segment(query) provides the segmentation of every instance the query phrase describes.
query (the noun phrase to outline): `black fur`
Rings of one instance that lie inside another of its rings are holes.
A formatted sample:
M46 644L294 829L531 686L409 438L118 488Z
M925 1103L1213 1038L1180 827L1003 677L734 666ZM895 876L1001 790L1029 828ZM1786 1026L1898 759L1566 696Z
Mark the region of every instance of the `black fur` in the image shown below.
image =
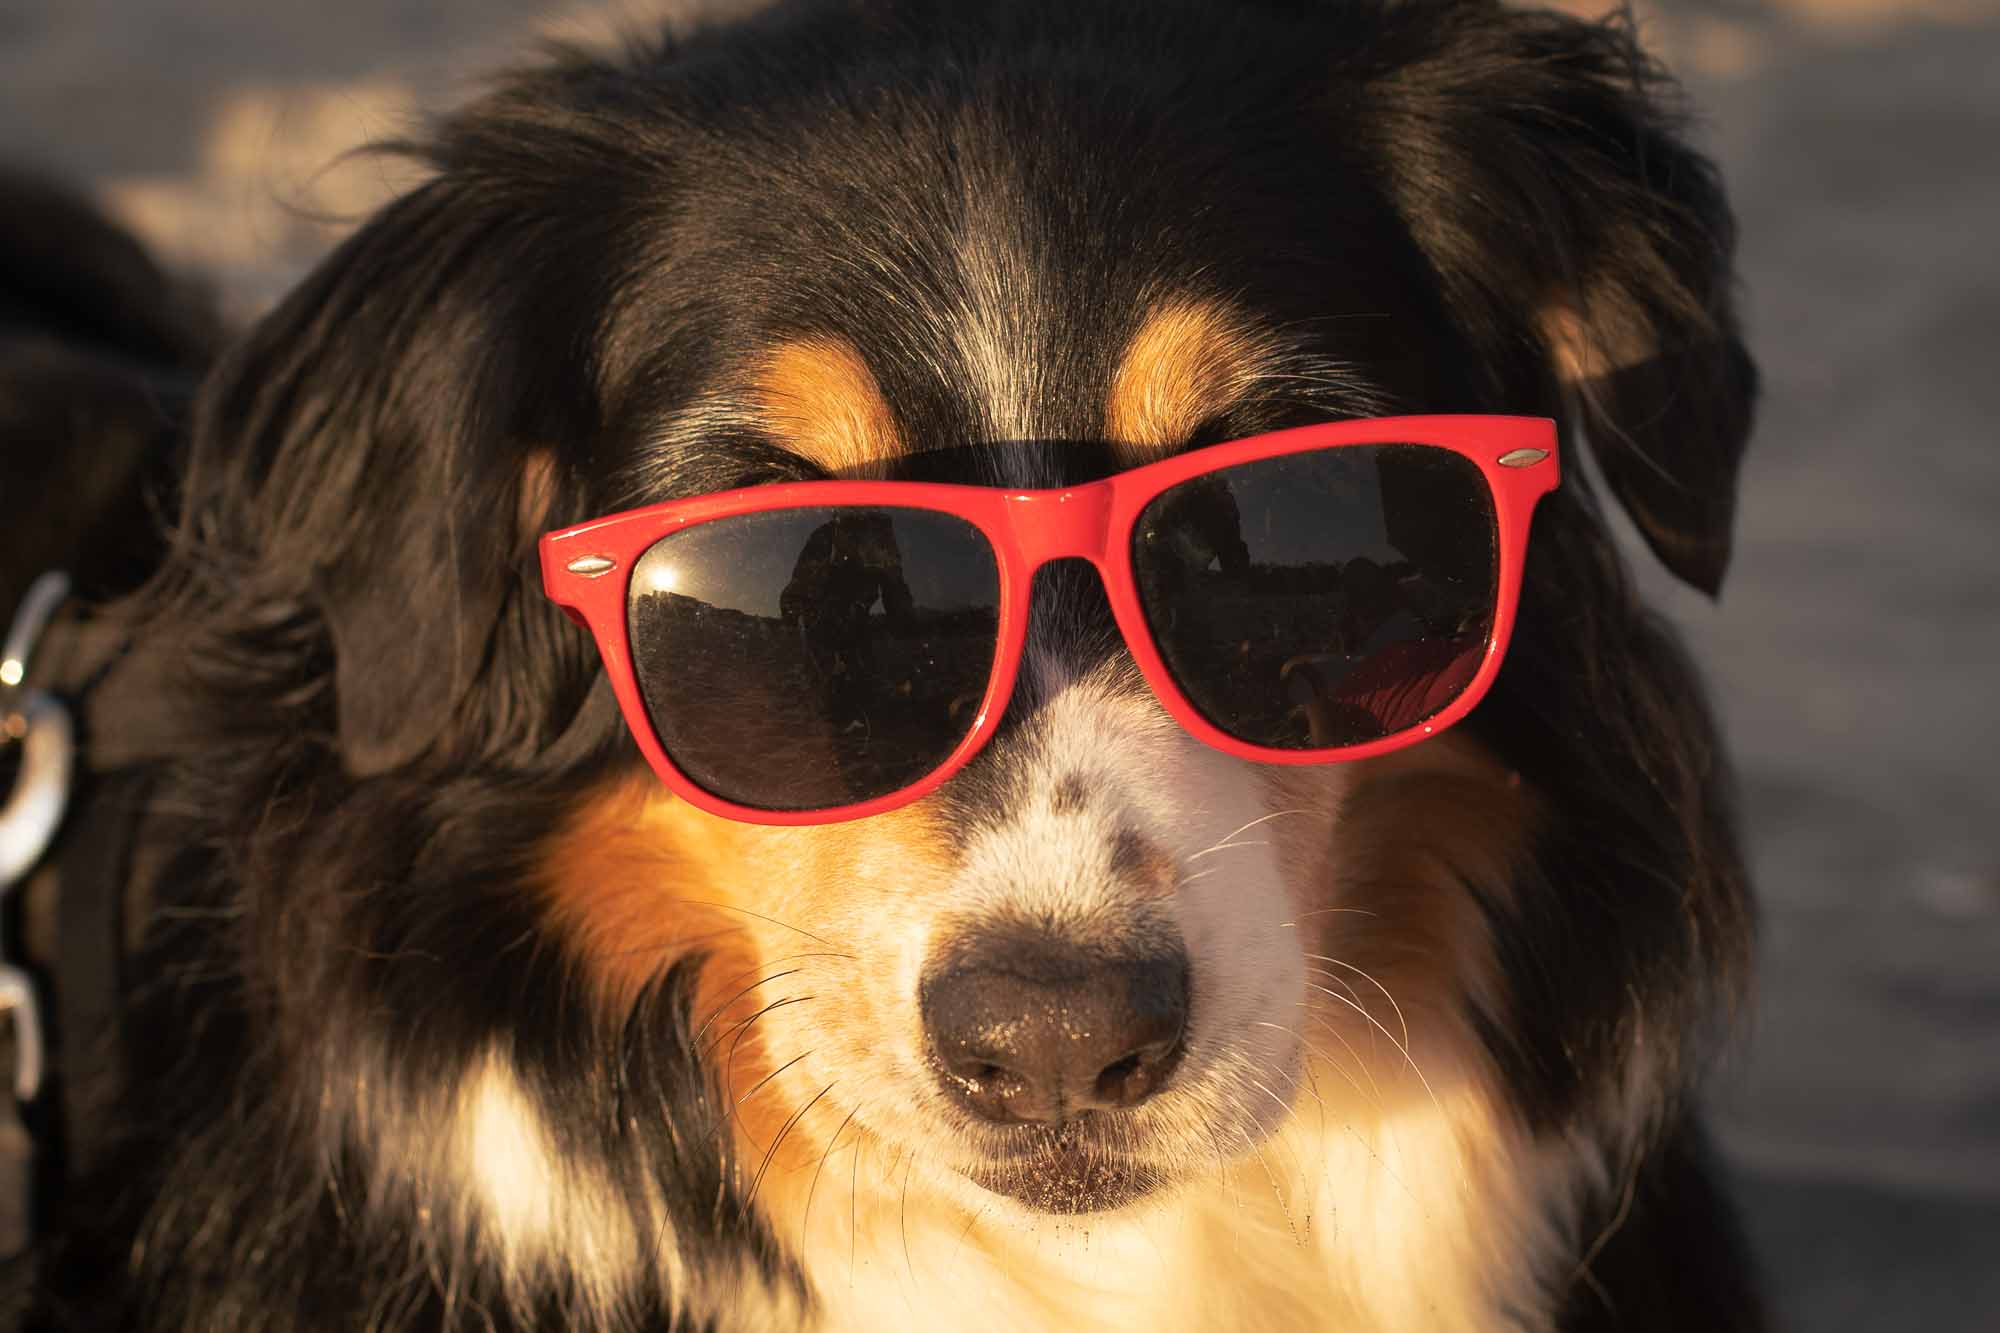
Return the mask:
M718 1135L687 959L663 974L618 1033L592 1022L580 972L521 887L540 839L607 776L637 765L588 644L540 594L531 548L539 531L643 501L807 472L735 406L703 396L775 338L819 330L853 339L925 456L909 473L1012 480L1102 474L1094 439L1115 358L1151 298L1186 291L1227 296L1297 341L1312 380L1210 422L1203 440L1388 409L1557 415L1671 569L1710 590L1721 580L1754 380L1730 310L1732 225L1712 169L1680 142L1665 83L1623 28L1457 0L1079 5L910 2L783 6L729 28L603 57L559 50L409 146L436 174L366 225L214 366L199 399L170 559L135 609L186 688L165 702L195 725L162 799L193 825L165 874L134 1000L124 1118L90 1140L42 1272L33 1327L95 1329L615 1328L760 1326L737 1285L811 1302L798 1267L750 1204L754 1172ZM1756 1300L1689 1099L1747 978L1751 921L1725 766L1691 670L1666 629L1638 604L1579 468L1537 516L1520 626L1499 684L1470 724L1555 812L1513 906L1487 905L1518 1024L1485 1028L1518 1108L1545 1135L1612 1142L1633 1044L1661 1053L1642 1137L1576 1241L1561 1329L1759 1328ZM510 1287L423 1177L362 1153L361 1117L407 1152L474 1052L501 1041L549 1115L643 1207L632 1163L652 1161L688 1268L732 1283L668 1291L663 1265L604 1309L563 1279ZM1028 438L995 439L951 350L964 279L954 247L998 227L1038 284L1009 335L1039 350ZM1616 372L1566 390L1549 336L1559 310ZM976 763L947 793L974 820L1005 778Z
M214 353L221 332L201 293L168 278L137 245L71 191L36 176L0 170L0 503L9 506L0 523L0 607L11 611L40 570L63 567L86 595L105 597L131 590L156 566L161 552L160 520L170 509L174 448L201 370Z

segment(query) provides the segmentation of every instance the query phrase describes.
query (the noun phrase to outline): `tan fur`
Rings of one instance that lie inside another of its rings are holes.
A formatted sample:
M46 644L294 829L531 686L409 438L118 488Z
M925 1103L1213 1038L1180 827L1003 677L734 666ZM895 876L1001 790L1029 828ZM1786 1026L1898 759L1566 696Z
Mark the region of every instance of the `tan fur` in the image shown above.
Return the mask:
M1568 305L1557 305L1543 312L1539 322L1558 374L1565 384L1579 384L1644 364L1659 353L1651 334L1640 326L1620 330L1618 323L1601 312L1589 321Z
M1349 972L1346 985L1319 978L1366 1013L1325 996L1330 1018L1350 1039L1380 1037L1375 1023L1411 1022L1415 1040L1430 1041L1425 1025L1410 1017L1464 994L1494 1004L1499 990L1486 919L1464 886L1470 883L1498 902L1507 903L1536 818L1530 794L1517 776L1502 767L1464 733L1455 732L1354 766L1337 826L1337 847L1325 873L1337 892L1333 908L1312 923L1310 951L1335 956L1381 983L1378 989ZM1404 1001L1401 1019L1386 1011L1384 990ZM1456 1006L1434 1017L1440 1025L1457 1023ZM1460 1036L1437 1035L1440 1045L1455 1045Z
M741 858L732 845L748 827L710 817L673 798L650 776L610 788L590 800L544 848L540 881L557 924L587 961L602 1004L614 1018L628 1010L643 987L678 959L696 950L712 955L711 974L751 965L757 956L737 903L731 900L727 868Z
M838 477L880 476L879 461L903 452L900 429L877 381L854 345L843 338L817 335L782 344L766 355L753 381L752 395L774 437L785 447Z
M1202 423L1235 404L1257 380L1260 365L1270 354L1268 343L1227 308L1215 302L1180 299L1151 310L1122 353L1107 403L1104 431L1129 463L1143 462L1185 446Z
M543 448L531 454L523 468L516 506L517 531L524 543L531 544L551 525L556 489L556 462L552 452Z

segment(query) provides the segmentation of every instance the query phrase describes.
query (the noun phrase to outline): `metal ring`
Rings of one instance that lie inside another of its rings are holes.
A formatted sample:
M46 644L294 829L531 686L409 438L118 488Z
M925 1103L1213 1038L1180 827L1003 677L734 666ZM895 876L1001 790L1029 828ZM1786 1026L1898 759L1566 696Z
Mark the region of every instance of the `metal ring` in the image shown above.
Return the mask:
M27 667L39 638L56 611L68 597L71 585L68 576L60 570L50 570L40 575L31 585L16 611L0 652L0 690L11 691L24 685Z
M0 717L0 731L20 745L20 762L17 776L0 809L0 897L35 866L53 839L68 805L75 759L75 729L68 710L56 696L38 690L21 692Z

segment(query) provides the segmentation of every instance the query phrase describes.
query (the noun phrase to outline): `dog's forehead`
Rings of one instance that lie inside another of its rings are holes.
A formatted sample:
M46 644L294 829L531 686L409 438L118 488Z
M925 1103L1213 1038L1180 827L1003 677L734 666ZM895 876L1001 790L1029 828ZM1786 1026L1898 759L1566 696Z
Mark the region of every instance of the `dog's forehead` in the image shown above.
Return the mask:
M1179 278L1170 267L1188 256L1157 256L1163 275L1128 257L1123 274L1088 249L1010 247L991 236L967 240L920 272L883 270L826 302L796 293L793 317L759 337L727 374L724 396L760 437L830 475L893 476L900 460L982 446L979 481L1020 486L1058 485L1072 479L1059 461L1078 451L1046 446L1092 445L1106 468L1128 467L1197 444L1307 420L1384 411L1394 399L1374 359L1331 346L1310 320L1292 321L1238 292ZM1335 317L1363 312L1335 299Z
M772 170L769 132L729 144L687 183L695 262L681 272L731 333L725 355L707 355L700 401L741 431L833 476L889 475L896 459L979 446L1090 442L1116 468L1198 443L1314 419L1383 411L1413 397L1382 381L1382 366L1416 359L1377 356L1369 340L1401 320L1404 339L1415 325L1402 256L1383 244L1383 212L1362 186L1330 191L1323 168L1310 191L1257 187L1251 178L1301 164L1262 145L1236 162L1202 117L1150 128L1152 152L1142 157L1087 150L1052 92L1047 108L1009 120L990 109L953 116L933 106L877 116L858 111L798 127L782 172ZM1067 481L1050 451L988 452L967 480L1034 487Z
M985 142L961 132L948 155L960 174L937 182L933 207L868 208L787 256L782 242L773 258L791 262L796 276L771 294L772 322L751 353L742 391L765 437L835 476L880 475L897 458L973 445L1093 441L1139 453L1178 445L1283 361L1283 350L1235 300L1195 288L1180 271L1194 266L1186 253L1110 256L1067 211L1071 205L1050 188L1048 150ZM1016 450L984 480L1022 485L1056 484L1028 450ZM883 197L916 191L924 163L877 162ZM1106 195L1126 187L1100 180Z

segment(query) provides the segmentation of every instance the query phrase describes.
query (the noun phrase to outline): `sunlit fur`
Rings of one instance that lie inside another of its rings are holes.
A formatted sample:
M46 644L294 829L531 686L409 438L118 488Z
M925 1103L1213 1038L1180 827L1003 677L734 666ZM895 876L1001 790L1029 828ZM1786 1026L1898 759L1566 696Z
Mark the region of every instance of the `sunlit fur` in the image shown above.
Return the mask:
M1721 580L1755 380L1731 313L1731 219L1711 167L1678 139L1667 86L1623 29L1466 0L1148 4L875 0L786 5L684 41L549 55L403 147L433 174L366 224L214 365L195 409L166 565L129 607L179 730L156 791L149 925L125 1027L117 1114L79 1134L76 1177L50 1221L30 1326L148 1330L893 1329L1747 1330L1762 1327L1749 1270L1710 1162L1695 1093L1746 979L1752 929L1724 762L1690 665L1635 596L1581 456L1671 571L1709 589ZM1037 575L1023 674L990 745L934 794L868 821L787 829L718 820L672 798L638 758L591 643L540 594L536 535L631 505L761 482L870 475L1018 487L1076 484L1154 456L1290 425L1397 411L1525 413L1559 419L1567 481L1536 513L1517 631L1492 693L1464 724L1390 756L1333 767L1254 766L1205 747L1174 724L1140 679L1094 574L1070 561ZM1002 1159L1007 1130L976 1121L941 1083L923 1031L922 979L937 957L1021 923L1078 949L1164 939L1187 952L1186 1051L1152 1096Z

